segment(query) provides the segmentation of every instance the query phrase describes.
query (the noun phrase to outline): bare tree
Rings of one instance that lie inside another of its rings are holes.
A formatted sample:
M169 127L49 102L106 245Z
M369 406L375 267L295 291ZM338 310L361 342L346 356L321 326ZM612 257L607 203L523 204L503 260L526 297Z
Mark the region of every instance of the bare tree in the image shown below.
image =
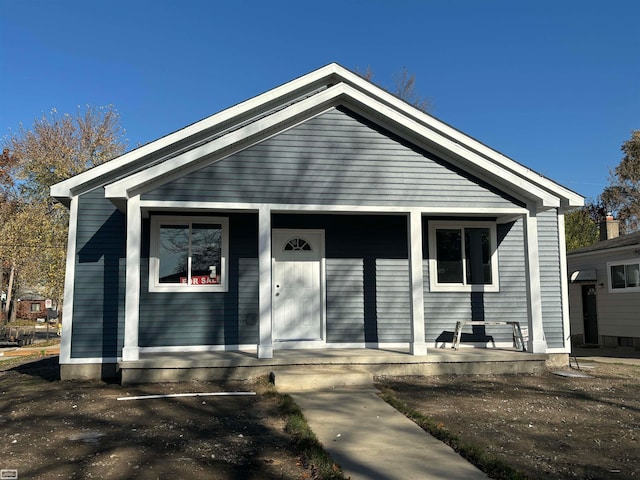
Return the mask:
M416 77L414 73L409 72L407 68L403 67L401 71L394 75L394 90L387 89L401 99L418 109L424 112L428 112L431 108L431 102L427 97L423 97L416 92ZM356 73L370 82L375 83L373 79L375 75L370 66L367 66L365 71L361 73L360 68L356 67Z
M406 67L403 67L401 72L395 75L395 94L408 103L409 103L418 109L425 112L429 111L431 107L431 103L427 97L423 97L416 92L416 79L415 74L408 71Z

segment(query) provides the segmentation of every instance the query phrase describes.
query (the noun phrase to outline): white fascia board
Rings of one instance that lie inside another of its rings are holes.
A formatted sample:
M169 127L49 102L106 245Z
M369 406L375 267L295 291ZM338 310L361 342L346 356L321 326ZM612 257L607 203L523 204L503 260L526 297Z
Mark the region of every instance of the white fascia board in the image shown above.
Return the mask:
M133 150L110 161L58 183L50 187L51 196L57 198L69 198L73 195L73 191L84 184L101 176L106 177L126 165L180 141L184 140L203 131L225 123L252 110L259 109L262 105L273 102L304 88L319 82L335 74L339 70L337 64L330 64L229 108Z
M262 106L329 79L333 76L336 82L341 81L376 98L382 103L436 132L469 149L473 150L502 167L528 179L529 184L533 183L564 199L570 208L584 205L583 197L542 176L431 116L413 107L402 100L358 75L335 63L332 63L241 103L231 107L123 155L115 159L52 186L50 190L52 196L58 198L70 198L75 190L79 189L83 184L103 175L108 183L108 176L128 164L203 131L225 123L252 110L257 110Z
M369 96L349 86L344 86L346 97L361 104L382 117L425 139L431 144L439 147L485 172L489 173L493 179L491 183L500 185L501 181L506 181L508 185L512 186L526 198L539 198L541 207L560 207L560 198L541 188L527 179L493 162L475 152L439 133L426 127L419 122L373 99ZM412 135L411 140L417 140Z
M341 96L344 88L343 83L331 87L303 100L220 137L200 146L171 158L161 163L128 176L105 187L105 197L112 199L127 199L134 190L140 194L155 186L158 179L162 179L163 183L179 176L183 176L200 166L200 161L207 156L207 163L213 163L249 146L246 141L255 136L255 142L261 141L274 134L274 128L278 133L288 127L288 123L295 122L298 117L304 116L304 120L320 113L334 104L336 99ZM276 130L282 124L282 130Z
M375 96L385 103L427 127L476 152L491 161L525 178L530 182L566 200L568 207L579 207L584 205L584 197L549 179L508 157L428 114L421 111L383 89L375 85L356 74L345 69L338 65L334 65L337 74L345 79L349 83L359 89Z
M265 131L274 132L280 124L288 128L293 119L305 120L327 108L344 103L348 105L352 103L374 114L377 120L384 124L391 123L400 126L405 133L410 132L410 140L419 143L422 138L429 147L437 147L463 161L462 163L488 174L489 183L500 185L504 182L525 198L535 199L541 207L560 207L560 199L522 177L490 161L484 157L472 151L371 97L347 84L340 83L228 134L147 169L136 173L105 187L106 198L115 199L126 199L132 194L140 194L157 184L157 180L169 181L174 177L186 175L190 171L201 166L199 160L209 156L206 162L211 163L249 146L243 142L256 135L256 142L268 137L259 135Z

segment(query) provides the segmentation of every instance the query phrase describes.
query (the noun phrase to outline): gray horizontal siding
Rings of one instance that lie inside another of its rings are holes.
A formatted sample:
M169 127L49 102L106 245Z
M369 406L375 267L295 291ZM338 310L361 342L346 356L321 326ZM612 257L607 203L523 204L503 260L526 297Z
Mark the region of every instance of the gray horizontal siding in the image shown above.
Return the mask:
M365 316L364 301L364 272L363 259L326 259L326 297L327 341L332 343L349 341L354 342L364 342L364 320Z
M104 196L102 189L97 189L78 197L78 217L75 258L74 295L71 353L71 358L90 358L95 357L114 358L120 355L123 343L124 314L125 272L125 217Z
M498 225L497 230L500 292L489 292L485 294L485 312L486 320L519 321L522 327L526 327L528 322L527 305L527 292L526 261L524 251L524 239L523 220L513 223Z
M149 292L148 285L148 249L144 251L141 261L140 326L139 341L141 347L170 346L218 345L257 344L259 339L258 300L257 216L253 214L231 214L229 218L229 292L179 292L175 293ZM143 245L149 246L149 222L145 220Z
M511 200L431 154L416 151L388 134L341 110L334 109L232 156L218 163L189 174L143 195L143 199L184 201L191 200L226 202L256 202L308 204L409 205L447 206L506 207L514 205Z
M543 326L545 336L548 347L553 348L563 347L565 334L563 320L561 278L559 244L557 210L556 209L538 214L538 240L540 273Z
M452 341L456 322L476 320L497 321L519 321L524 328L527 324L527 298L524 250L524 238L522 220L516 222L497 226L498 247L498 259L500 291L483 293L455 292L430 292L429 263L426 257L423 262L424 278L425 337L427 342L438 346ZM512 335L510 327L500 326L473 327L469 326L463 330L464 334L463 339L470 341L488 341L490 337L495 343L512 342ZM428 256L427 248L424 255ZM425 221L425 235L427 226Z
M376 304L378 331L378 338L380 342L411 342L411 311L408 260L400 259L378 259L376 263Z

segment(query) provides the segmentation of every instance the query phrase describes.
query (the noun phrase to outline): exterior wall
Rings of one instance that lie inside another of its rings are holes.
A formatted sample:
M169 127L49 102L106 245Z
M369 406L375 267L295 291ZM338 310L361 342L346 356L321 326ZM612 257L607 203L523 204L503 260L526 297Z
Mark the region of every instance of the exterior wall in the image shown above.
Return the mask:
M557 210L556 209L538 214L538 239L541 291L543 327L548 348L560 348L565 346L565 339L569 334L564 332L563 323L562 295L558 227Z
M48 312L45 306L45 300L21 300L17 302L17 318L26 320L47 319L48 317ZM38 311L32 311L32 305L38 305Z
M88 358L92 357L115 358L120 354L123 343L125 275L125 258L126 224L124 215L105 199L103 190L99 188L79 197L77 236L77 247L75 257L75 276L71 358Z
M474 293L464 292L431 292L429 272L429 246L426 242L428 221L423 221L424 254L423 267L425 322L425 335L427 343L438 347L453 341L453 335L457 321L485 320L489 321L494 320L519 321L524 328L527 324L527 300L525 259L523 246L524 236L522 220L506 224L500 224L497 229L500 288L499 292ZM481 342L512 343L511 329L503 326L476 327L470 335L466 336L468 341Z
M594 252L587 255L568 255L568 270L569 276L573 271L592 269L596 270L596 282L573 283L569 285L569 304L572 335L584 335L584 325L582 299L582 285L589 284L596 284L596 298L598 333L603 344L618 344L618 337L624 337L636 339L634 344L640 346L640 293L634 292L610 293L608 286L607 262L637 260L633 249L614 252L606 251ZM616 337L613 339L601 338L603 337Z
M515 201L429 153L417 151L386 132L344 111L333 109L321 115L232 156L220 162L189 174L143 195L143 200L194 200L218 202L347 205L393 205L410 206L423 205L449 207L512 207Z
M141 275L139 341L140 347L173 346L257 344L259 339L258 324L258 291L257 214L229 214L220 213L216 215L229 217L229 292L182 292L172 293L150 292L148 287L149 249L149 220L144 221L143 248L141 263Z
M503 208L521 204L427 152L417 151L388 133L343 110L334 109L218 163L171 182L143 196L144 200L295 203L300 204L345 204L410 206ZM405 216L303 215L273 215L272 228L318 228L326 230L326 299L327 341L333 343L409 342L411 338L407 224ZM150 293L148 289L149 222L144 222L141 266L140 347L258 344L258 289L257 214L230 214L229 292ZM72 357L96 357L96 345L102 345L102 357L116 357L122 349L124 300L125 220L98 189L80 197ZM424 278L426 341L432 344L450 340L457 320L505 318L526 324L527 313L523 226L522 221L498 226L500 291L478 294L429 291L427 221L423 222L425 243ZM563 339L556 211L539 216L544 327L549 347L563 346ZM511 332L498 326L474 332L498 343L511 342Z
M325 229L327 341L331 343L378 342L409 342L411 337L409 288L407 223L405 216L289 215L273 215L272 228L304 228Z

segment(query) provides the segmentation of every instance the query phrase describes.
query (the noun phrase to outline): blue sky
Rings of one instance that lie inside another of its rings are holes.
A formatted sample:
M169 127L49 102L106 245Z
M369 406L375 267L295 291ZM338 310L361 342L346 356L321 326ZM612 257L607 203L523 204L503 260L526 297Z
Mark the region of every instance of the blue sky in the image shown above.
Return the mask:
M636 0L537 0L533 1L489 0L258 1L134 0L0 0L0 137L50 111L75 113L78 105L115 105L132 149L331 62L362 72L369 66L375 74L374 82L393 90L394 76L405 67L416 75L418 93L431 99L433 115L540 173L588 197L596 197L608 183L609 171L621 160L620 146L640 124L640 3Z

